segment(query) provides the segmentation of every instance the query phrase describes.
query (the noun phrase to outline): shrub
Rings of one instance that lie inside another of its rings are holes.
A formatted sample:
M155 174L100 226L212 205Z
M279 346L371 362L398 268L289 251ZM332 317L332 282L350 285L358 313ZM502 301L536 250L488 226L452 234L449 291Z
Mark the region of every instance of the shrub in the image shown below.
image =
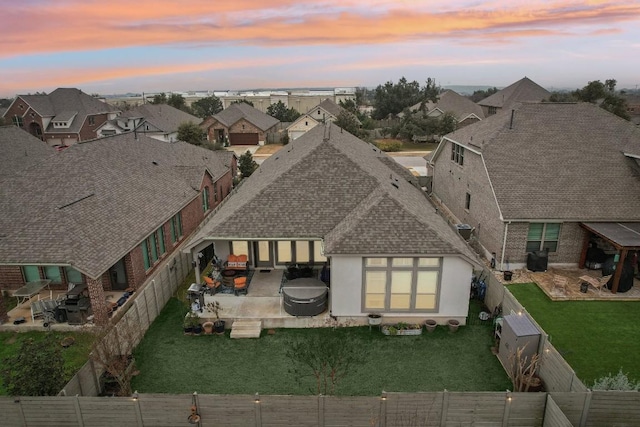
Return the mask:
M596 380L592 386L592 390L608 390L631 391L636 391L640 390L640 382L632 382L625 373L624 374L621 368L617 374L613 375L611 373Z
M398 141L379 141L381 142L376 142L376 146L383 151L388 152L396 152L401 151L402 147L402 143Z

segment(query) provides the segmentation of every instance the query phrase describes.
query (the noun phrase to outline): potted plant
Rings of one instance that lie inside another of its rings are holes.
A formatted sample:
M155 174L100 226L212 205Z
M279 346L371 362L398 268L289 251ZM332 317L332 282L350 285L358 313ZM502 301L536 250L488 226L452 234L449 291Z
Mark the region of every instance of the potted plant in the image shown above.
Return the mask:
M214 301L205 305L208 311L214 314L216 319L213 323L214 330L216 334L224 334L225 330L225 321L219 318L219 312L223 310L218 301Z
M382 315L375 313L370 313L372 314L368 314L368 324L371 326L378 326L381 324L382 320Z
M459 327L460 324L458 320L454 319L449 319L448 322L449 331L452 333L457 331Z
M214 325L214 323L210 321L207 321L202 324L203 329L205 334L209 335L213 333Z
M427 319L425 322L425 327L427 331L427 332L431 333L431 332L435 331L436 327L437 327L437 323L435 320L431 319Z
M194 311L189 311L185 316L184 322L183 327L184 325L184 333L190 335L194 334L198 334L202 332L202 328L200 324L200 319L198 315Z
M422 334L422 325L418 324L411 324L403 322L398 322L397 324L391 325L383 325L381 329L384 335L396 335L403 336L418 335Z

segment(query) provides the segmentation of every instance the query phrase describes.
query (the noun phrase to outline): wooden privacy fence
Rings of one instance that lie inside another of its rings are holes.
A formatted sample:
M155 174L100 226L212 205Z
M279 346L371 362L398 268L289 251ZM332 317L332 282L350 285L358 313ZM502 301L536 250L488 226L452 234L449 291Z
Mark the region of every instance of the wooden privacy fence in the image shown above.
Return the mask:
M221 395L172 395L140 394L138 398L58 397L40 397L0 398L0 410L3 426L58 426L101 427L122 426L155 427L189 425L188 419L194 401L201 426L318 426L322 427L353 426L371 427L414 426L446 427L480 425L492 426L549 427L579 426L584 427L611 425L626 426L640 426L640 393L611 391L570 393L446 392L426 393L389 393L376 397Z
M133 347L139 343L145 333L192 268L189 256L177 249L149 279L142 288L135 293L131 303L124 306L121 310L126 310L120 318L111 334L121 325L136 325L139 329L138 333L127 335L134 340ZM101 392L99 380L104 370L90 359L74 376L64 387L60 394L68 396L78 395L83 396L98 396ZM104 339L111 339L115 342L121 340L108 336Z
M527 316L532 323L541 331L541 337L538 349L538 353L540 357L539 369L538 373L544 383L546 390L550 392L586 392L587 388L577 377L575 372L551 343L549 337L540 325L528 314L524 308L511 293L494 275L492 271L484 269L483 276L487 277L486 282L487 288L485 296L485 303L489 309L493 311L497 306L502 305L502 311L503 315L515 313Z

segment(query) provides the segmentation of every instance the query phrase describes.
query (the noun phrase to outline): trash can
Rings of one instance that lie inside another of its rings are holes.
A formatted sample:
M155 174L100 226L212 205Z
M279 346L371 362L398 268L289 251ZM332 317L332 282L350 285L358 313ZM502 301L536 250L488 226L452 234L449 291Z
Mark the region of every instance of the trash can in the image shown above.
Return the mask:
M468 224L456 224L456 228L457 228L459 234L467 241L469 241L471 237L472 227Z

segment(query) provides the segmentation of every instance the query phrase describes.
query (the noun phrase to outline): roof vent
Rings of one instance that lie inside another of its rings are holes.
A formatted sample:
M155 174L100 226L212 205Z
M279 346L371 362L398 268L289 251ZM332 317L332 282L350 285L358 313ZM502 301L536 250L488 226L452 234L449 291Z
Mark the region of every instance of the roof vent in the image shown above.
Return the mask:
M152 161L152 164L157 165L158 165L158 162L154 161Z
M397 189L399 189L399 186L395 183L390 184Z

